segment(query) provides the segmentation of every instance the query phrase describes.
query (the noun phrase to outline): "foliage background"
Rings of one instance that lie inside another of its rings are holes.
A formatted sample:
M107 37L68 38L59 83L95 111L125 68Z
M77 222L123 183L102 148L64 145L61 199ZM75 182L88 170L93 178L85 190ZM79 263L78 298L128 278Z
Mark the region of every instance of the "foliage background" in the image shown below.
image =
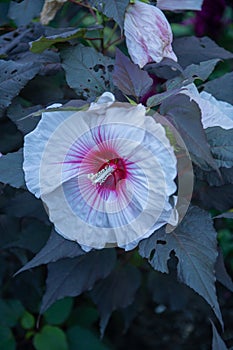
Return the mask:
M149 77L142 77L138 70L132 72L135 82L130 85L130 63L118 52L114 68L120 73L123 66L127 68L122 80L112 76L116 45L123 53L128 54L121 35L122 17L117 17L113 14L89 11L87 7L69 1L58 11L54 20L47 27L39 24L39 17L44 1L40 0L9 1L0 1L0 67L1 71L0 84L1 97L0 106L0 152L8 157L1 163L0 188L0 315L0 348L5 350L22 349L51 350L100 349L210 349L223 349L223 345L215 330L213 344L209 317L214 318L211 308L198 294L183 284L177 282L177 258L174 253L169 256L169 275L154 271L144 256L154 259L142 244L139 251L126 252L110 249L85 255L70 242L65 241L54 233L41 202L26 190L21 168L23 136L34 128L40 117L40 110L55 102L68 103L76 108L94 99L106 90L114 91L119 99L124 100L122 92L138 102L146 102L147 98L163 92L162 83L171 78L171 72L158 74L159 67L153 67L147 71L153 75L153 68L158 78L151 91ZM209 87L214 93L224 88L221 95L232 104L232 60L228 52L218 50L209 40L200 43L208 52L209 75L197 81L197 85L223 76L223 81ZM197 169L201 181L195 185L205 187L207 195L200 199L197 189L194 204L211 211L212 217L231 208L233 195L232 185L224 184L217 199L208 192L214 188L206 186L206 174ZM228 274L233 275L233 219L220 218L214 221ZM225 326L224 340L229 348L233 347L233 304L231 292L217 281L217 291ZM222 17L218 32L205 28L203 35L212 36L216 43L227 50L232 51L233 29L231 21L233 10L230 1ZM194 13L189 11L184 13L166 13L176 38L195 35ZM195 62L192 53L193 41L181 48L180 56L183 66L201 62L201 58ZM36 255L34 259L17 276L13 275ZM232 283L225 278L224 284L232 291ZM183 42L175 41L174 45L178 51ZM68 273L68 284L62 277L62 272ZM198 212L199 217L204 219L204 212ZM202 55L198 41L196 50ZM155 100L150 100L152 106L157 104ZM171 108L164 103L162 109ZM108 18L113 16L118 24ZM225 277L223 269L218 274ZM89 5L94 5L95 1L89 1ZM82 279L77 280L78 272ZM128 2L121 1L126 7ZM218 332L222 333L218 324ZM95 73L88 68L92 67Z

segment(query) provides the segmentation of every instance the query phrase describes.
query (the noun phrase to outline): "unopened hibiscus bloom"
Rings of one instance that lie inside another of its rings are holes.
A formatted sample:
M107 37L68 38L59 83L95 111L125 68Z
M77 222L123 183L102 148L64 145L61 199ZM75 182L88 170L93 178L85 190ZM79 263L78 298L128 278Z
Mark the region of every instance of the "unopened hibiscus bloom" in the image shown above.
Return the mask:
M173 51L171 44L173 39L172 31L170 25L165 16L159 8L136 0L135 3L129 5L125 13L124 30L126 38L126 42L129 54L133 62L137 64L141 67L145 66L148 62L159 62L166 57L177 61L177 57Z
M190 99L195 101L198 105L201 111L201 119L204 129L209 127L213 127L218 126L224 129L233 129L233 106L225 101L217 100L214 96L207 92L203 91L199 93L195 85L193 83L186 86L182 91L182 93L190 97Z
M157 229L172 219L173 209L168 198L177 190L174 180L176 176L176 159L172 148L162 126L155 122L153 118L145 115L145 107L141 105L133 106L128 103L114 102L114 95L106 93L86 111L46 111L35 130L25 137L24 156L24 171L28 189L43 201L48 209L50 220L54 223L56 231L64 237L77 242L86 250L93 248L100 249L113 244L128 250L134 248L140 240L149 236Z

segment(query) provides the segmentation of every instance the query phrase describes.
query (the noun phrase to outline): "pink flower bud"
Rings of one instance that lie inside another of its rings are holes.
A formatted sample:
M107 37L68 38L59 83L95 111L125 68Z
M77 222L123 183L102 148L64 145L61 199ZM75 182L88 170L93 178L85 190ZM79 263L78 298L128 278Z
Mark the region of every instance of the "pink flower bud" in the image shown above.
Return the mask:
M135 4L128 6L125 16L124 29L128 51L132 61L142 67L150 62L160 62L165 57L178 61L177 58L173 50L171 45L173 37L170 25L162 12L156 7L136 0Z

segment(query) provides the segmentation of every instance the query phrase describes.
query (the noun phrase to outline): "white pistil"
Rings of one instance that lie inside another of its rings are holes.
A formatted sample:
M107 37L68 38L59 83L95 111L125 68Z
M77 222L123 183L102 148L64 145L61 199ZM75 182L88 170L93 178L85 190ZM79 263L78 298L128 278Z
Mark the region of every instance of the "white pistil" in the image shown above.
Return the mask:
M93 184L103 184L110 175L114 172L115 168L112 166L107 165L107 166L95 174L91 173L87 175L88 179L90 179Z

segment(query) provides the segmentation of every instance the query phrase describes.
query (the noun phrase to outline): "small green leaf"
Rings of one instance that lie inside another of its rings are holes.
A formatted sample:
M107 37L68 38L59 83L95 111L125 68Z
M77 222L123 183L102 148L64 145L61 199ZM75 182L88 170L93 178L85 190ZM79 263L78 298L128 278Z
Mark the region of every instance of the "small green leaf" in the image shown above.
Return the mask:
M53 45L57 43L66 42L73 39L81 37L83 37L87 29L83 28L77 28L79 29L71 30L67 31L61 34L54 35L45 37L46 36L42 36L38 39L30 43L32 53L40 53L49 48Z
M33 344L36 350L69 350L67 340L65 334L60 328L48 325L47 325L42 328L41 332L36 334L33 339Z
M69 316L70 313L72 309L73 303L73 299L68 297L58 301L54 304L46 311L44 315L45 319L48 324L58 325L64 323Z
M12 332L10 328L0 326L0 348L3 350L15 350L16 348L16 343Z
M89 330L87 329L82 328L78 326L75 326L67 330L67 335L69 346L69 350L87 350L91 349L96 350L106 350L108 349L100 340L96 335Z
M21 303L17 300L12 299L6 300L0 299L0 316L1 314L0 322L0 326L7 327L14 327L19 319L23 313L24 309Z
M25 311L21 319L21 324L22 328L26 329L27 330L34 328L35 324L35 320L34 316L27 311Z
M87 306L80 306L76 308L72 314L72 317L74 317L77 324L78 324L82 327L86 328L90 328L93 324L93 323L97 321L99 317L99 314L96 308L95 307Z

